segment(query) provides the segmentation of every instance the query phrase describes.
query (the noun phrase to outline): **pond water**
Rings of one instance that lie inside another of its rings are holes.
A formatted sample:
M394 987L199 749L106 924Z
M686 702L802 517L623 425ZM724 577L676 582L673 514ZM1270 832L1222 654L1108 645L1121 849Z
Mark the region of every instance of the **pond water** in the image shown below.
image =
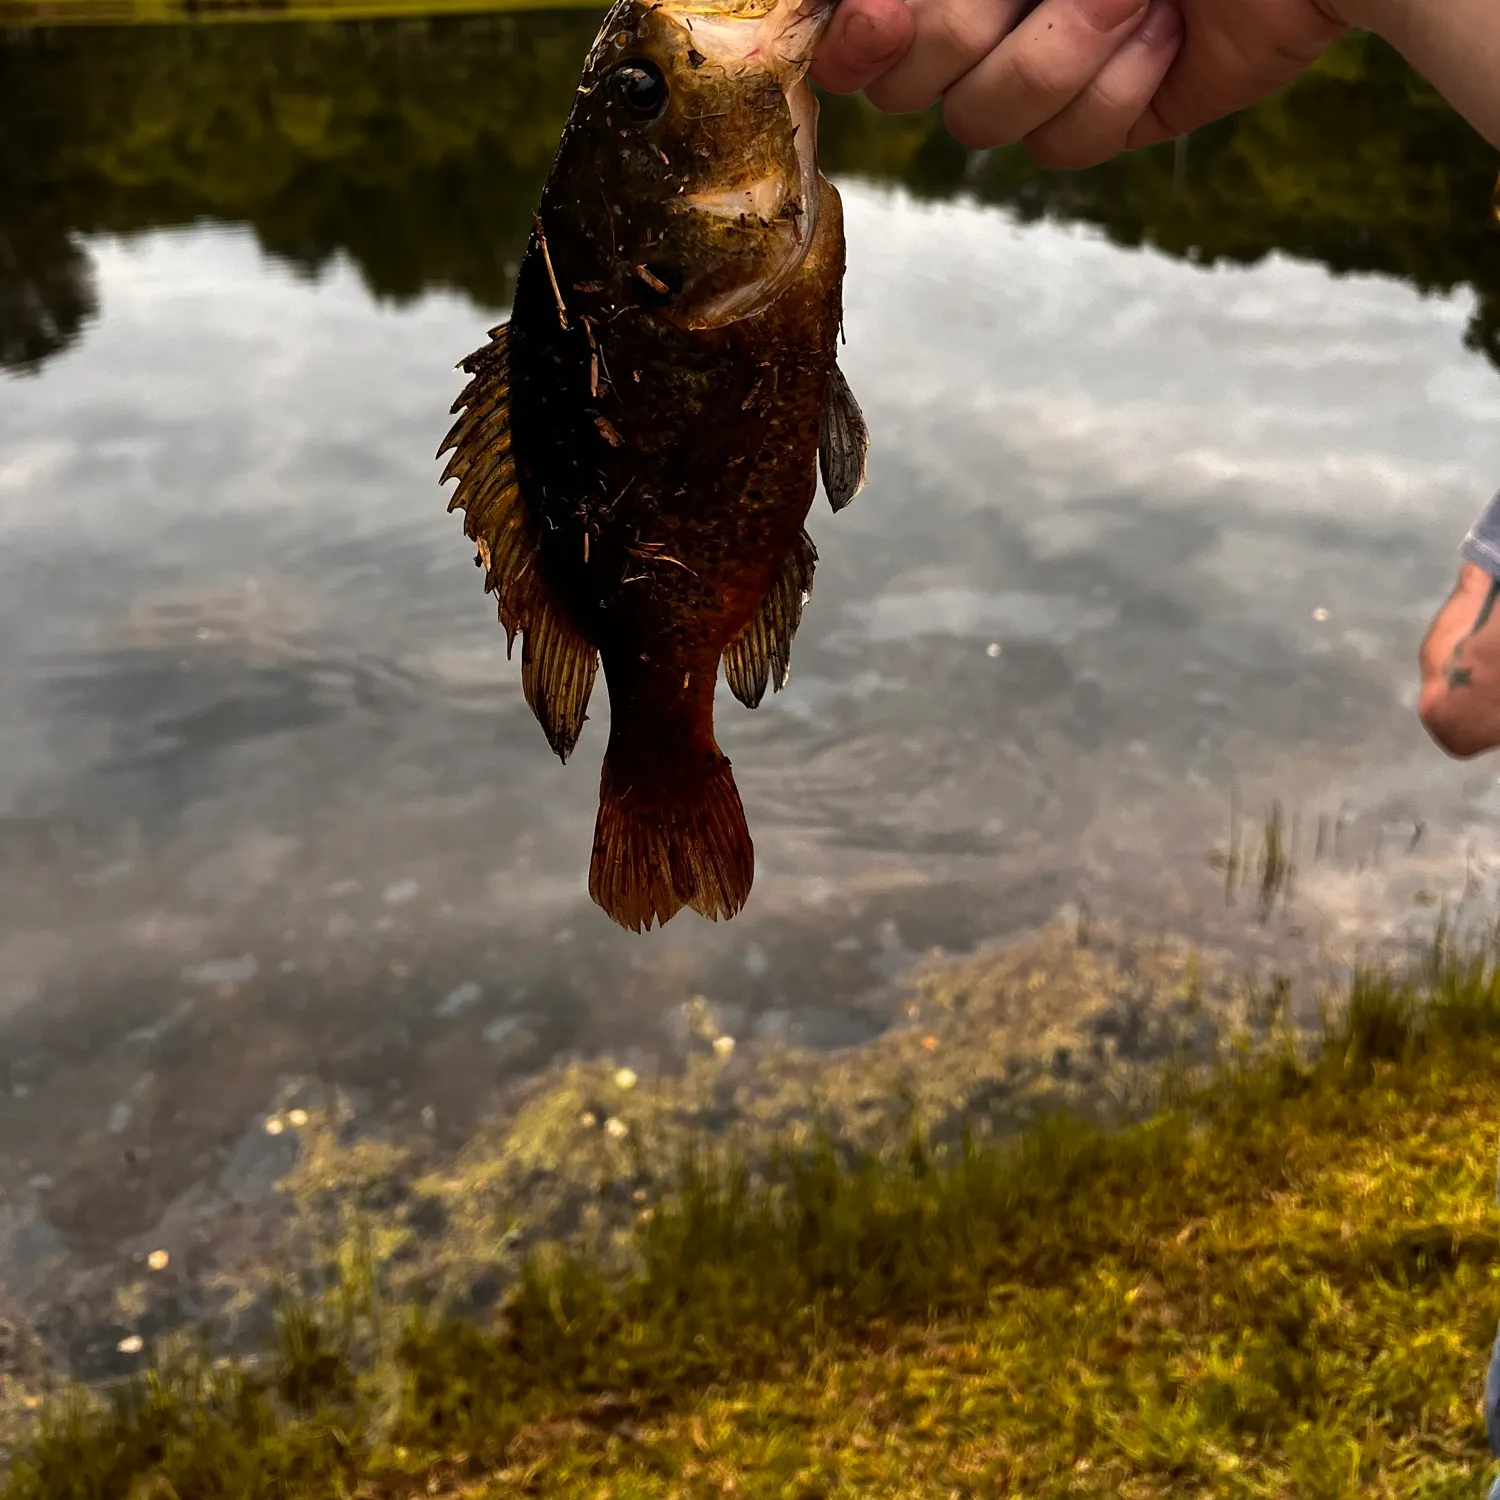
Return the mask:
M685 916L644 939L614 929L585 894L605 705L566 768L543 743L432 462L465 355L499 317L594 19L588 12L438 21L0 33L0 1174L11 1285L37 1245L96 1262L222 1162L287 1076L314 1076L356 1091L391 1121L430 1109L458 1141L505 1081L577 1051L659 1063L682 1002L706 994L741 1031L839 1047L888 1024L890 982L932 946L960 952L1086 911L1292 965L1431 925L1435 904L1488 900L1500 790L1494 764L1446 762L1414 721L1416 645L1455 575L1457 542L1499 480L1500 236L1488 220L1491 154L1374 44L1353 45L1286 97L1188 142L1073 178L1039 172L1015 151L969 157L923 117L884 121L849 100L825 109L826 157L850 220L846 371L873 428L870 487L846 513L813 512L822 561L786 690L751 715L721 693L720 724L758 844L752 904L726 927ZM1268 916L1246 892L1228 902L1221 853L1234 827L1253 866L1278 802L1298 871Z

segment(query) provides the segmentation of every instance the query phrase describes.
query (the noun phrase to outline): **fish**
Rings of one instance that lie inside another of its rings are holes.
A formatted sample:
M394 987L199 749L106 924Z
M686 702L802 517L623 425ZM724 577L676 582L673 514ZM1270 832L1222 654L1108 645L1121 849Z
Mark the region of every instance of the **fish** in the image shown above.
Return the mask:
M818 168L816 98L806 76L813 52L838 0L616 0L590 49L517 274L511 316L459 367L468 377L438 459L451 453L440 483L458 480L452 496L511 647L520 635L522 690L553 751L566 762L578 742L601 665L611 708L587 887L592 898L621 927L644 933L685 909L726 921L745 907L754 879L754 846L730 762L714 738L714 698L721 669L733 696L751 709L787 683L792 643L811 592L818 552L806 529L820 474L832 510L842 510L865 485L869 430L838 363L846 253L841 198Z

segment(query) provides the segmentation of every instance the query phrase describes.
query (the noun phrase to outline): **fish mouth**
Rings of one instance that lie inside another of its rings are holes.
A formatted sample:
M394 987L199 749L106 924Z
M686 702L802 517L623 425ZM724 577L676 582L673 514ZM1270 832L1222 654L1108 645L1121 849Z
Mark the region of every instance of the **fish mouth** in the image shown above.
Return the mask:
M729 76L756 74L773 79L784 94L796 157L764 176L724 183L679 197L672 206L677 211L755 222L784 243L774 272L723 293L683 316L692 327L718 327L748 315L777 295L803 265L818 224L821 182L817 157L818 103L806 76L814 53L839 0L659 0L654 6L682 27L704 66L723 68Z
M763 68L777 75L788 89L804 79L816 49L839 0L690 0L686 3L668 3L661 8L682 21L692 36L709 44L702 49L718 62L747 69Z
M810 67L816 49L836 9L838 0L784 0L766 18L766 24L771 33L771 47L774 55L795 68L799 82Z

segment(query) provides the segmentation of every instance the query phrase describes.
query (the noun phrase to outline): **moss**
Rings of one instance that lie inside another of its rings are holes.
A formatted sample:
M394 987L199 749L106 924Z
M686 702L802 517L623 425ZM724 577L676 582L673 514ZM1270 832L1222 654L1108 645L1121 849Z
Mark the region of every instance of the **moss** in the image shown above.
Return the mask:
M1500 982L1492 956L1441 949L1409 975L1358 973L1314 1051L1286 1027L1221 1055L1195 1082L1176 1073L1169 1104L1115 1125L1055 1111L1003 1141L941 1140L911 1122L882 1149L818 1130L757 1155L688 1133L673 1175L631 1231L626 1261L553 1242L532 1247L498 1313L482 1324L428 1308L398 1317L373 1287L391 1275L373 1238L282 1315L270 1356L250 1370L183 1355L105 1404L76 1395L48 1406L30 1449L13 1467L4 1497L493 1494L656 1496L709 1493L784 1495L1437 1496L1473 1492L1487 1458L1476 1401L1500 1296L1500 1247L1492 1217L1494 1122L1500 1102ZM632 1169L625 1143L603 1136L596 1186ZM532 1142L573 1149L538 1120ZM599 1085L573 1076L571 1104ZM715 1082L689 1069L685 1090ZM526 1172L545 1163L520 1149Z

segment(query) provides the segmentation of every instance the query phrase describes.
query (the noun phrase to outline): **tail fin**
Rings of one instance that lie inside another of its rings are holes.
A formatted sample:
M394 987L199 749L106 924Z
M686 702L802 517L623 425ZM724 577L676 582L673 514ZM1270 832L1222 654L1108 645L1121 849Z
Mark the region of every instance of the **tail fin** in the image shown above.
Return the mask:
M704 773L649 787L626 784L610 754L605 754L589 884L591 897L617 924L639 932L667 923L684 905L713 920L732 918L746 903L754 878L754 849L729 761L718 754Z

